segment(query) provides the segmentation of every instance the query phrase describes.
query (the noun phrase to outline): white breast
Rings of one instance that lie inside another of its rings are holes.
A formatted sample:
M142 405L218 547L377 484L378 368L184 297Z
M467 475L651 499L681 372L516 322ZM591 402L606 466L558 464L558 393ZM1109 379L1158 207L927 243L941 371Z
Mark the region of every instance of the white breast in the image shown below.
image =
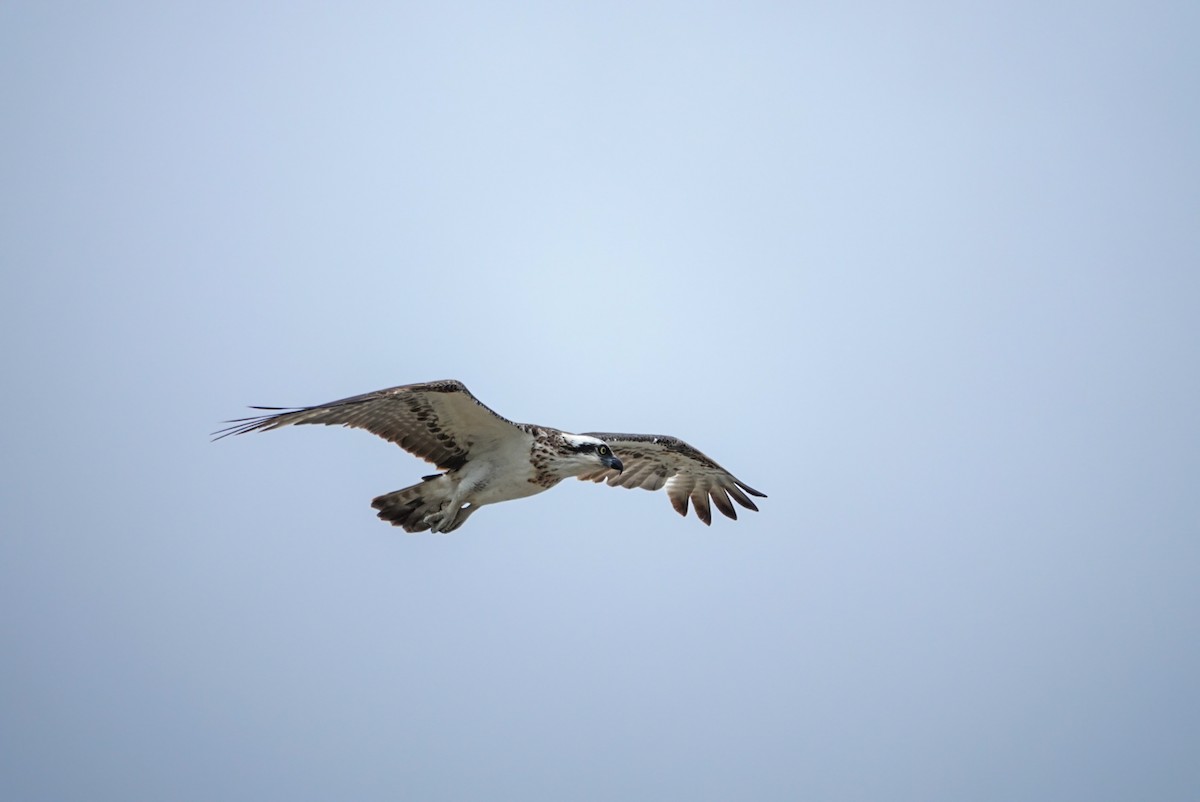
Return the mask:
M509 500L527 497L544 491L549 488L534 481L535 473L530 461L528 449L499 448L495 450L473 455L471 461L458 472L459 486L466 490L461 500L477 505L493 504Z

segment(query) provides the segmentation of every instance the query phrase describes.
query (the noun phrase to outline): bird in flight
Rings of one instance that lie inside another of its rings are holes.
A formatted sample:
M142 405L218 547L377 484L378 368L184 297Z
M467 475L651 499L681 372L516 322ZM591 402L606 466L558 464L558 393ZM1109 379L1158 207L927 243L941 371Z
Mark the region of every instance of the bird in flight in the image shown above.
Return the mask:
M442 472L424 477L420 483L376 497L372 502L379 518L409 532L449 533L460 527L481 506L540 494L569 476L624 488L665 489L675 510L686 517L690 502L699 520L711 525L711 504L730 519L738 518L731 499L750 511L759 509L749 497L766 495L746 485L700 451L680 439L662 435L599 433L574 434L544 426L516 423L502 417L476 399L460 381L448 380L399 386L310 407L296 408L250 407L270 414L227 421L231 425L214 433L214 439L301 424L338 425L366 430L435 465Z

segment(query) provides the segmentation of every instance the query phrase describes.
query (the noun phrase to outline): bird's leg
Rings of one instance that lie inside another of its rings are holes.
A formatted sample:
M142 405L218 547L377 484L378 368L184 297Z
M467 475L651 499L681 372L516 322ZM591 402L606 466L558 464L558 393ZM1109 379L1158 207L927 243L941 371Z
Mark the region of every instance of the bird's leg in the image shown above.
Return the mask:
M460 527L478 506L473 504L461 504L451 500L438 511L424 517L424 522L430 525L430 532L443 534L448 533Z
M460 507L453 521L444 525L440 532L445 533L451 532L462 526L473 512L478 509L478 505L474 504L468 504Z
M428 524L432 533L443 533L447 531L447 527L452 524L458 513L458 504L446 503L436 512L426 515L423 519L424 523Z
M452 491L437 511L424 517L423 521L430 526L431 531L437 533L448 533L462 526L470 515L479 506L475 501L479 493L488 485L490 469L486 466L472 463L464 470L446 474L454 479Z

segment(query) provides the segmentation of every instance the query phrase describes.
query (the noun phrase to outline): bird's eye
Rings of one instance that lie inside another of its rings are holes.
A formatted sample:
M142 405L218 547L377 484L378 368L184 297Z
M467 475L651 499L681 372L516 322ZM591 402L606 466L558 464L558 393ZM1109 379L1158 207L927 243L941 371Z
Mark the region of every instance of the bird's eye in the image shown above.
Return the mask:
M606 445L601 445L597 447L597 453L602 456L605 456L609 454L609 449Z

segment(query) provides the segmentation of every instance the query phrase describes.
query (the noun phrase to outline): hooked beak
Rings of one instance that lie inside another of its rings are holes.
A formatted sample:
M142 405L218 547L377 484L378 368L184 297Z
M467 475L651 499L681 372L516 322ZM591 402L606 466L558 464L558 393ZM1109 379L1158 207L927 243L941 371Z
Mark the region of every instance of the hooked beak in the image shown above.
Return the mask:
M603 459L603 461L606 466L619 472L623 472L623 464L614 454L610 454Z

